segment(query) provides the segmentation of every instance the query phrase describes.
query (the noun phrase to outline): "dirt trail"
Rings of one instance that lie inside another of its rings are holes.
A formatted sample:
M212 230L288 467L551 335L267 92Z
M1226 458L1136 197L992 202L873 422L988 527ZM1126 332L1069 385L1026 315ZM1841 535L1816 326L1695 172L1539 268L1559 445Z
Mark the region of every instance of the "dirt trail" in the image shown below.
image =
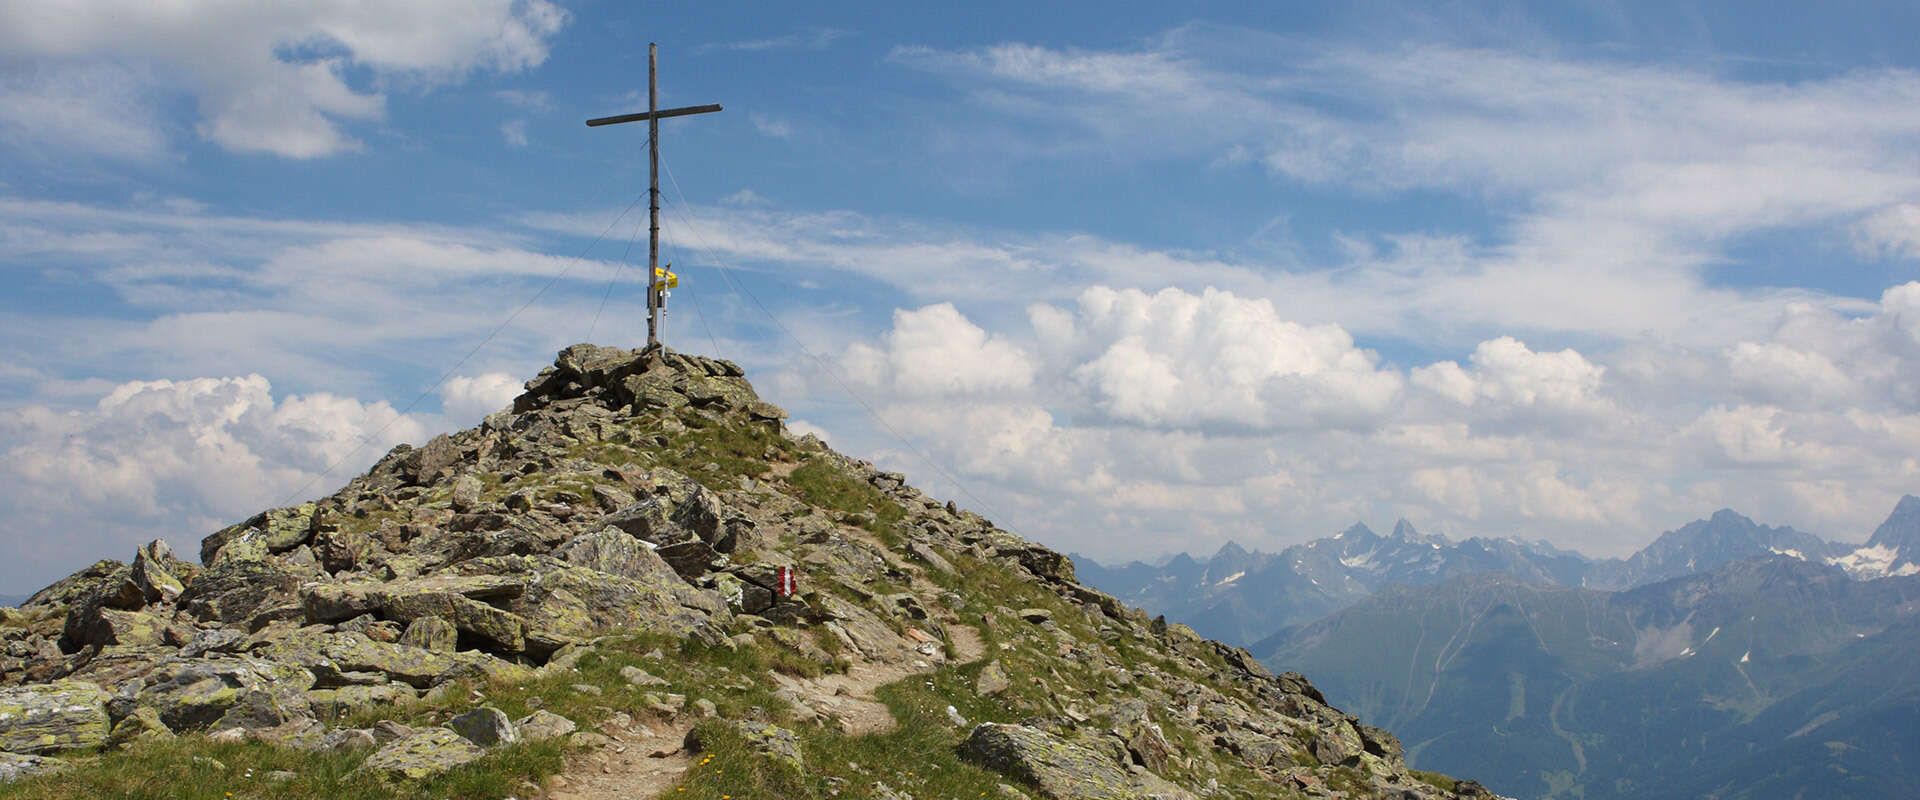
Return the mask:
M602 728L615 741L609 746L573 760L566 772L553 778L544 797L548 800L603 800L607 798L656 798L670 790L695 760L681 746L694 721L684 717L650 724L635 722L631 728ZM889 710L874 694L879 688L949 662L939 658L894 662L857 662L844 673L805 679L776 674L778 683L820 714L836 722L849 736L887 732L896 724ZM956 656L951 663L964 664L979 660L986 650L977 629L953 621L945 626Z

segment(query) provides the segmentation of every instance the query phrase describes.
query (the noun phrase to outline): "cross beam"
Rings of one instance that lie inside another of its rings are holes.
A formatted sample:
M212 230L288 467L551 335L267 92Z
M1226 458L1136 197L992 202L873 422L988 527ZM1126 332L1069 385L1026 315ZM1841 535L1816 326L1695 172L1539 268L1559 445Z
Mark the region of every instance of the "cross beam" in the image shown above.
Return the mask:
M650 43L648 68L649 98L648 111L590 119L585 122L590 128L632 122L647 121L649 128L650 196L650 233L647 306L648 310L648 349L660 347L659 332L665 297L658 262L659 240L659 119L718 112L723 109L718 103L661 110L657 105L657 45Z

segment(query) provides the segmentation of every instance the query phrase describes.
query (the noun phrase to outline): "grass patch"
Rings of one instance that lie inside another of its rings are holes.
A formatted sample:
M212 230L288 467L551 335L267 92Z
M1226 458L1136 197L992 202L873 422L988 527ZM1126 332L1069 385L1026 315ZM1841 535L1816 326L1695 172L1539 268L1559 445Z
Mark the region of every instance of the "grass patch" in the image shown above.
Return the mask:
M168 741L142 742L125 751L101 757L60 774L31 778L0 786L0 798L27 800L64 800L78 797L125 798L129 800L223 800L247 798L289 798L293 800L385 800L389 798L499 798L524 792L524 784L560 770L564 759L564 745L557 741L521 744L500 749L480 760L424 782L392 783L355 771L368 752L310 753L258 743L214 743L196 735ZM274 776L275 772L291 772L293 777Z
M1421 782L1435 787L1444 791L1452 792L1458 789L1458 780L1441 773L1410 769L1408 771L1411 777Z

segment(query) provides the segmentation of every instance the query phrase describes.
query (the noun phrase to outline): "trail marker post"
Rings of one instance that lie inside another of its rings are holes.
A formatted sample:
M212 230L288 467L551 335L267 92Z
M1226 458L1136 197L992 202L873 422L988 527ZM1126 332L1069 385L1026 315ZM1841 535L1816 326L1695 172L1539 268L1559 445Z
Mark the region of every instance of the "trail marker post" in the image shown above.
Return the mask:
M592 119L585 121L590 128L631 122L646 121L649 129L650 203L650 232L647 305L648 311L648 350L660 346L659 331L665 296L665 274L659 265L659 213L660 209L659 164L659 121L666 118L718 112L724 109L718 104L662 109L658 108L657 44L650 43L648 63L649 106L647 111Z
M797 578L792 568L788 566L777 567L775 594L777 599L789 599L797 594Z

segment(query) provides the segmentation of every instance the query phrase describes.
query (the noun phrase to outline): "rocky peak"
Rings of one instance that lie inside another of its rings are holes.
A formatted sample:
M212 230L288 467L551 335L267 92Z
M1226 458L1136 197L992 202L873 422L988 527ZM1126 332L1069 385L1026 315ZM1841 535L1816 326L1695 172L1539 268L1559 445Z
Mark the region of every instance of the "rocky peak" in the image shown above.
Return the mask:
M1905 494L1898 502L1889 516L1874 532L1867 543L1871 547L1897 548L1920 557L1920 497Z
M1017 796L1189 797L1217 786L1233 794L1435 798L1480 795L1474 784L1446 790L1407 771L1397 742L1330 706L1303 676L1271 675L1246 653L1157 620L1079 583L1067 557L1005 531L978 515L926 496L903 477L789 433L732 362L664 351L574 345L526 384L525 394L475 428L396 448L331 496L270 510L208 535L198 565L179 560L159 541L136 552L131 562L102 561L36 594L22 609L0 611L0 706L46 710L0 717L0 757L17 772L57 768L61 758L156 737L255 738L293 748L380 746L359 768L406 782L473 762L491 750L544 736L571 736L580 749L609 745L607 735L576 729L576 719L527 712L584 692L606 702L572 702L579 728L685 731L689 748L723 747L746 736L754 751L775 759L769 770L800 766L810 746L838 747L873 715L863 676L893 676L915 691L951 691L912 705L947 706L941 721L901 721L902 725L951 725L938 751L912 754L916 760L966 757L1018 787ZM513 716L496 707L464 707L481 696L519 704ZM393 716L381 726L354 727L370 709ZM807 762L807 773L843 767Z

